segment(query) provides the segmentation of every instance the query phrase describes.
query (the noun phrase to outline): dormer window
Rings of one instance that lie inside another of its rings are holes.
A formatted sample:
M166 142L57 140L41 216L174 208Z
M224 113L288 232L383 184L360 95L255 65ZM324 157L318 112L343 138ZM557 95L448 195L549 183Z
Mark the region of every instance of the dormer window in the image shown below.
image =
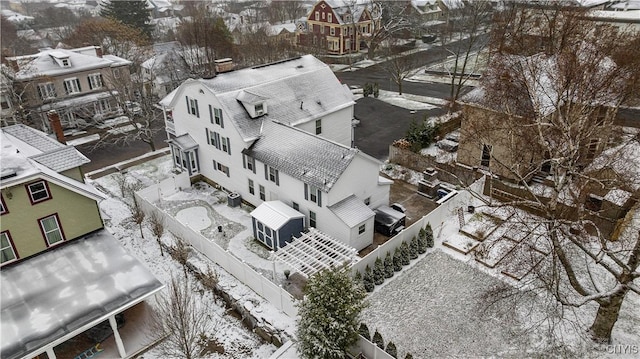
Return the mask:
M256 118L267 114L268 112L267 104L266 102L267 98L263 96L250 92L246 90L241 90L236 99L241 103L251 118Z
M69 59L69 55L66 53L58 50L50 52L50 55L57 64L62 67L71 67L71 63Z
M255 110L256 116L260 116L264 114L264 107L262 103L255 105Z
M68 59L61 59L62 67L70 67L70 63Z

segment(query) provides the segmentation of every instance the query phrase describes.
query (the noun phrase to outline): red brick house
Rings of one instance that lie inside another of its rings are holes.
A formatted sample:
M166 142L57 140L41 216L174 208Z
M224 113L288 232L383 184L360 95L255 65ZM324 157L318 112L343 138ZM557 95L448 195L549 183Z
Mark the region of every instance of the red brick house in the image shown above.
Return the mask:
M298 42L301 46L314 47L326 50L327 54L342 55L357 52L366 47L365 39L371 35L379 24L381 12L379 7L368 1L321 0L315 4L307 16L306 21L299 22L297 29Z

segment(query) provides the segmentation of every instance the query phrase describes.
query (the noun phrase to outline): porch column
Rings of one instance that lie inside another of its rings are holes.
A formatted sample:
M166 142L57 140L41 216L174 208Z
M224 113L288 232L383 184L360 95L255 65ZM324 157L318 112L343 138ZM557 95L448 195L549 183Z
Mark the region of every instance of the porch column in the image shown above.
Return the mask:
M115 315L113 315L109 317L109 321L112 329L117 347L121 358L125 358L126 354L125 348L121 338L117 327L117 323L115 317Z
M49 359L55 359L57 358L54 351L52 347L46 350L47 355Z

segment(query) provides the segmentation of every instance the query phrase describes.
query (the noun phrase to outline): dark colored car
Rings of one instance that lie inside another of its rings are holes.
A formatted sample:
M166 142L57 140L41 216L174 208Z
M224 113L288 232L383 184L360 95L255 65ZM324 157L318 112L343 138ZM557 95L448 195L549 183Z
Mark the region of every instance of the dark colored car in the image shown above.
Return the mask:
M375 219L374 228L376 232L383 234L387 236L392 236L404 229L406 217L404 213L385 205L384 205L374 209L375 215Z

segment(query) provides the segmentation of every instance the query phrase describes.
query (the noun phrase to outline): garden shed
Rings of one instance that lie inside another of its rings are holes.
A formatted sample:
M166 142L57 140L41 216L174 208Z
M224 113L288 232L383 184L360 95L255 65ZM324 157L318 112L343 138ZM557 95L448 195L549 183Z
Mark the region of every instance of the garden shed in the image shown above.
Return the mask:
M251 212L253 232L255 238L271 249L275 251L285 246L292 241L295 237L299 237L304 228L304 215L280 201L269 201L264 202Z

